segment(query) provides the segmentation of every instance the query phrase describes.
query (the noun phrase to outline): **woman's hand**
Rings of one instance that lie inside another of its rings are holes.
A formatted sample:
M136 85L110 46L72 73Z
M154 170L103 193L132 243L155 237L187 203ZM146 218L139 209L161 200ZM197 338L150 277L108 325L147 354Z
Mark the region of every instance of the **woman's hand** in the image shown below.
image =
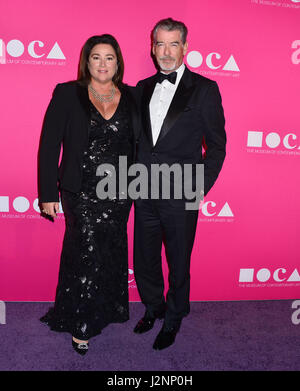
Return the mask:
M46 214L52 217L52 218L56 218L58 216L56 215L59 210L59 203L57 202L44 202L46 203L41 203L41 212Z

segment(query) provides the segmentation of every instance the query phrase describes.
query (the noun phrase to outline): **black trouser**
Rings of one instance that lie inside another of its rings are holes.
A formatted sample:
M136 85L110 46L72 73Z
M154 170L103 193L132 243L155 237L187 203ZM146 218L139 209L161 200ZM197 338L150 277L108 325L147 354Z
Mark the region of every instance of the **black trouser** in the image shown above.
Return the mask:
M134 252L134 271L138 289L141 299L147 310L152 315L161 311L165 304L164 291L164 285L161 255L162 244L164 242L169 269L169 288L166 297L166 305L165 322L167 326L179 327L182 318L188 314L190 310L189 298L190 288L190 259L197 225L198 211L186 211L183 202L166 200L148 200L136 200L135 207Z

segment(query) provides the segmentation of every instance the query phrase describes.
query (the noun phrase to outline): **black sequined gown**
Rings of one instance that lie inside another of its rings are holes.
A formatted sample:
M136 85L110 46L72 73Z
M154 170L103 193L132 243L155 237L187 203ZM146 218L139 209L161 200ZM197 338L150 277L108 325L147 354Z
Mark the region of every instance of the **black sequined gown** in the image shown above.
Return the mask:
M78 339L85 340L100 333L103 328L110 323L127 321L129 317L128 296L128 258L127 235L127 222L132 202L119 196L122 190L117 187L116 199L101 200L97 197L96 190L97 183L107 175L111 175L110 169L106 171L103 176L96 176L97 167L101 164L108 163L115 167L117 180L118 174L119 156L127 156L128 167L132 162L132 140L133 134L128 110L126 102L122 95L117 109L112 118L108 120L104 119L94 106L90 103L91 114L88 147L84 153L82 169L83 173L82 187L79 193L61 191L61 199L66 221L66 229L63 244L58 282L54 307L40 320L49 325L52 330L69 332Z

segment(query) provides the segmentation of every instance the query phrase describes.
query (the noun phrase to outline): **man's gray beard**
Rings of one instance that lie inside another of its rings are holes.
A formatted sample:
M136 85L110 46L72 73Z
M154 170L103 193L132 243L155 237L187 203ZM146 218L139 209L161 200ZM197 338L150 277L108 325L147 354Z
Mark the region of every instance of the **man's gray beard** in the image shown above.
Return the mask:
M158 64L160 68L160 70L165 72L166 71L174 71L176 68L176 62L174 62L174 64L171 68L165 67L163 67L163 64L159 61L158 60Z

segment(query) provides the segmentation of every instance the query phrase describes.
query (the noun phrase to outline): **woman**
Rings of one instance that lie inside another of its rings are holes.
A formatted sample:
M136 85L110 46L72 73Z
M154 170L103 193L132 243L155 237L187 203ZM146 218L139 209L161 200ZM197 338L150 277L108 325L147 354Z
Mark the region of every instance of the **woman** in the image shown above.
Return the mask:
M132 93L133 88L122 84L124 69L123 59L119 45L113 36L106 34L89 38L82 49L78 80L57 85L46 113L41 139L39 155L39 199L41 212L55 219L59 206L59 190L65 216L66 228L63 245L55 304L41 320L56 331L65 331L72 334L72 344L75 350L82 355L87 352L90 338L100 333L105 326L113 322L125 322L129 319L128 302L128 276L127 223L132 201L117 194L113 199L99 199L96 193L96 187L99 181L112 173L107 171L103 177L96 176L97 167L101 164L108 163L114 165L118 179L119 156L126 156L128 165L134 160L135 133L138 128L136 108ZM63 152L60 167L57 167L62 144Z

